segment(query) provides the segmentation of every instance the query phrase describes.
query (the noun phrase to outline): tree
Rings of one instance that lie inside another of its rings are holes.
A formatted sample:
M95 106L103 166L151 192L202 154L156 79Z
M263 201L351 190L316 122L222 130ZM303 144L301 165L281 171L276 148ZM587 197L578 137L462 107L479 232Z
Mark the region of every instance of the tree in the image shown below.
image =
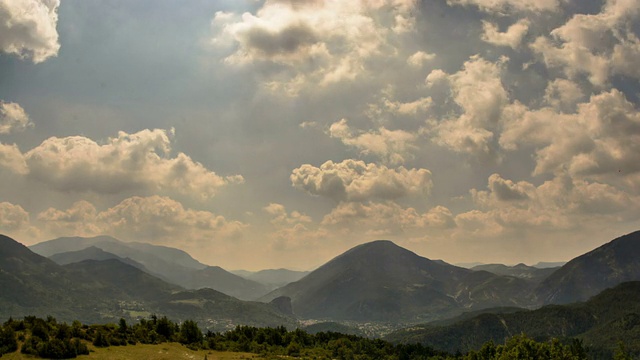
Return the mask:
M201 331L198 326L196 322L192 320L187 320L182 323L180 330L180 337L179 342L183 344L199 344L202 342L203 336Z
M118 330L122 335L126 335L127 333L128 327L125 319L124 318L120 318L119 323L119 328Z
M163 317L153 322L156 322L156 328L155 330L157 334L163 337L165 341L171 341L174 333L174 326L172 322L165 316L163 316Z
M4 328L0 327L0 357L4 354L13 352L17 351L18 347L18 343L17 342L15 333L12 327L4 325Z
M104 335L102 331L98 331L95 338L93 342L93 345L97 347L107 347L110 345L106 335Z

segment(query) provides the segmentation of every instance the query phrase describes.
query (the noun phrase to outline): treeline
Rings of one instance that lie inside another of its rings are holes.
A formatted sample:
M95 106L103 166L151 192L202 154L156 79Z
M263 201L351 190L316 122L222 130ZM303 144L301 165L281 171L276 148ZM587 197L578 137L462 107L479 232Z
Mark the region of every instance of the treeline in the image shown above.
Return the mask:
M203 333L196 322L188 320L179 324L164 317L153 316L130 325L122 318L118 324L94 325L84 325L75 320L72 324L59 323L52 316L45 319L28 316L21 320L8 319L0 329L0 355L17 351L31 355L52 359L70 358L89 353L88 343L96 347L121 346L141 344L157 344L165 342L178 342L194 350L205 349L220 351L249 352L259 354L267 358L286 356L313 359L337 359L346 360L369 359L409 360L414 359L451 360L500 360L521 359L578 360L587 359L587 354L581 342L576 340L569 344L563 344L559 341L537 342L523 335L513 337L504 344L496 345L492 342L487 343L478 351L453 355L418 344L395 344L379 339L372 339L332 332L323 332L311 334L299 329L289 331L285 327L259 328L248 326L238 326L233 330L221 333L208 331ZM613 357L617 360L632 359L622 346Z

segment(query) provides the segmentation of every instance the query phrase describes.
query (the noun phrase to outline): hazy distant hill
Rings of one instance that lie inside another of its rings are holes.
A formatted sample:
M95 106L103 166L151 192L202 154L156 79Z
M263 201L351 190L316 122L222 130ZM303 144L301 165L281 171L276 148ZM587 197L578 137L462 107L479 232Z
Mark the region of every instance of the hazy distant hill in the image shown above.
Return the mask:
M539 302L546 304L554 303L562 304L585 300L605 289L626 281L640 280L640 231L638 231L618 238L570 261L545 279L535 291Z
M233 273L253 281L263 284L271 290L281 287L289 283L297 281L309 274L309 271L297 271L280 268L282 269L267 269L254 272L243 270L230 271Z
M91 238L73 237L60 238L43 242L29 247L31 250L39 254L47 257L66 252L79 251L93 246L105 251L116 255L122 258L129 258L141 264L152 274L172 283L180 285L183 283L186 276L195 270L203 268L207 266L199 263L193 259L190 261L185 259L190 255L181 250L175 249L171 253L175 254L176 261L166 258L168 252L166 247L146 247L142 248L134 246L134 243L127 243L108 236L99 236ZM189 263L192 267L184 266ZM162 257L157 255L162 254Z
M542 268L544 269L528 266L522 263L514 266L509 266L501 264L485 264L472 267L471 270L477 271L481 270L504 276L511 276L530 280L535 282L539 282L543 280L560 267L552 268Z
M62 266L31 251L26 247L10 238L0 235L0 311L0 319L33 315L44 317L51 314L60 320L69 322L75 319L88 323L114 321L120 318L133 319L141 315L154 313L165 315L177 320L192 319L213 330L224 330L237 324L247 324L261 326L295 325L295 319L279 311L276 306L255 302L245 302L211 289L188 291L159 279L117 259L97 260L87 260Z
M550 268L558 268L566 264L566 262L539 262L531 266L541 269Z
M146 259L152 263L161 260L165 262L193 269L201 269L207 266L194 259L187 253L182 250L164 246L132 242L124 242L109 236L98 236L93 238L75 237L63 237L39 243L28 247L33 251L43 256L48 257L60 253L85 249L91 246L97 247L105 251L110 252L122 257L131 257L126 254L131 253ZM159 267L165 264L158 263Z
M31 246L31 251L68 264L72 258L75 262L90 259L97 259L96 250L86 250L93 247L125 259L129 259L142 265L145 271L166 281L190 289L196 289L208 287L243 300L253 300L267 293L271 289L256 282L232 274L221 268L208 266L197 261L184 251L168 247L149 244L124 242L108 236L100 236L92 238L72 237L65 237L47 241Z
M478 262L470 262L466 263L458 263L452 264L456 266L465 268L470 269L476 266L482 265L486 265L484 263Z
M577 337L584 340L584 345L593 349L610 351L617 346L617 342L621 340L634 352L640 351L640 342L638 342L640 331L640 282L629 282L605 291L586 302L567 305L549 305L537 310L496 313L486 313L470 318L464 318L459 321L443 326L428 324L398 331L386 336L385 339L395 342L413 343L417 342L450 352L478 349L486 342L490 340L501 344L506 338L522 333L539 340L545 340L551 338Z
M64 265L89 260L106 260L115 259L140 269L144 271L149 272L143 265L129 258L123 258L111 253L105 251L95 246L91 246L82 250L66 252L55 254L48 258L60 265Z
M253 300L265 294L270 290L267 286L255 281L253 281L231 273L217 266L210 266L203 269L194 271L184 279L184 287L191 289L211 288L243 300Z
M459 314L464 308L477 308L497 306L517 306L528 302L527 296L531 287L530 282L512 277L503 277L483 271L476 272L419 256L388 241L374 241L354 248L335 258L298 281L287 285L270 293L260 300L268 301L279 296L289 296L292 300L294 314L307 318L368 321L411 321L428 320Z

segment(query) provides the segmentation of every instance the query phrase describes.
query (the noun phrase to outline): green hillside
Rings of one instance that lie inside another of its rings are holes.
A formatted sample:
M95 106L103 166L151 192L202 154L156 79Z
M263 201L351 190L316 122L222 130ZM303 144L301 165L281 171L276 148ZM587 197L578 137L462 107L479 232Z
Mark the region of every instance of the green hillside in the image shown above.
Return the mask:
M410 343L418 342L439 349L451 352L476 350L489 341L501 343L511 336L524 333L539 341L543 341L552 338L575 338L583 340L585 345L594 351L610 354L618 345L619 340L624 342L632 352L640 353L640 291L640 282L629 282L604 291L586 302L567 305L549 305L533 311L524 310L511 313L485 313L469 319L464 319L449 325L422 325L398 331L388 335L386 339L393 342Z

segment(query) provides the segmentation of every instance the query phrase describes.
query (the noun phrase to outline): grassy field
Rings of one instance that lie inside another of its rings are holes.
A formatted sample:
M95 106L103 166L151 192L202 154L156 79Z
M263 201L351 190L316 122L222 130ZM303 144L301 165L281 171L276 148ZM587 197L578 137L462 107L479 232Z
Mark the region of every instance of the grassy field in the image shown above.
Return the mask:
M171 360L175 359L196 360L200 360L204 359L206 354L208 360L247 360L251 359L256 360L260 360L265 359L258 355L249 353L219 352L207 350L193 351L177 343L164 343L157 345L146 345L140 344L133 346L117 346L105 348L96 348L89 346L92 351L89 355L78 356L77 359L84 360L126 360L135 359ZM2 356L2 360L34 359L35 358L16 352Z

